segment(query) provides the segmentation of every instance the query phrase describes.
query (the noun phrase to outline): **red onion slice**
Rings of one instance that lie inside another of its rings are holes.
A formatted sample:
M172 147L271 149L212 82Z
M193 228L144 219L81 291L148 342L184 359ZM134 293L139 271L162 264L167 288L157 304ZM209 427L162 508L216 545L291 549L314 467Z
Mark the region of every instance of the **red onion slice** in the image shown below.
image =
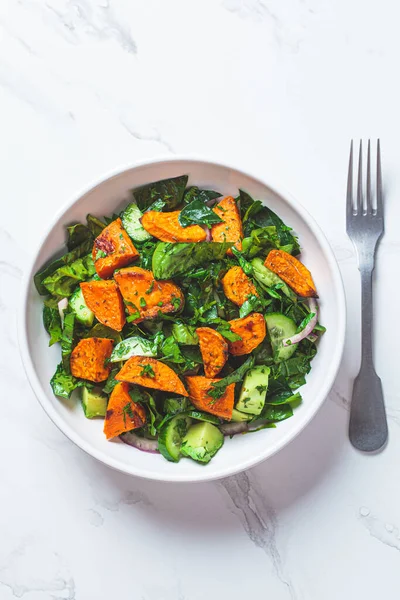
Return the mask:
M318 309L316 301L314 298L309 298L308 302L309 306L310 313L314 313L314 315L303 330L291 337L283 340L283 346L287 346L298 343L309 336L312 332L314 328L317 323L318 317Z
M68 306L68 299L66 298L62 298L58 303L58 309L60 316L61 322L63 325L64 317L64 313Z
M217 197L206 201L205 203L208 207L212 207L213 206L222 199L221 197Z
M125 443L137 449L145 452L154 453L158 453L158 440L152 440L138 436L137 434L131 431L119 435L120 439Z
M203 225L201 225L206 234L206 242L210 242L211 240L211 231L207 226Z
M245 421L240 422L234 422L224 423L221 425L219 427L224 436L230 436L249 431L249 424Z

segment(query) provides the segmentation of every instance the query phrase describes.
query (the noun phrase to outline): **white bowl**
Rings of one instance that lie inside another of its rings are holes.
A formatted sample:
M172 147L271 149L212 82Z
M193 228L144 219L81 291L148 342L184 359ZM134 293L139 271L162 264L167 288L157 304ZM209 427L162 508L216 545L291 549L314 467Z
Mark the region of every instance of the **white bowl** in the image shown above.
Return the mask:
M310 421L322 404L332 385L338 370L343 350L345 329L345 305L343 287L338 267L330 246L320 229L306 210L287 194L249 175L230 167L201 160L176 158L149 162L115 173L71 200L59 213L45 234L24 279L22 293L22 304L19 316L19 341L23 361L29 381L44 410L61 431L86 452L109 466L126 473L155 480L174 481L203 481L224 477L251 467L273 455L291 441ZM240 187L255 197L262 200L298 233L303 252L302 259L312 273L320 296L320 320L328 329L319 344L319 350L307 379L307 383L301 390L303 402L292 418L278 424L276 429L267 429L253 434L228 438L220 452L205 466L184 458L177 464L166 461L162 456L140 452L119 441L107 442L102 431L103 421L85 419L79 400L62 401L53 396L49 382L60 360L60 346L48 347L48 336L42 325L42 301L33 284L33 274L52 257L65 251L65 226L77 221L84 221L88 212L101 217L118 211L129 201L131 189L149 182L188 173L190 184L217 190L224 194L236 195Z

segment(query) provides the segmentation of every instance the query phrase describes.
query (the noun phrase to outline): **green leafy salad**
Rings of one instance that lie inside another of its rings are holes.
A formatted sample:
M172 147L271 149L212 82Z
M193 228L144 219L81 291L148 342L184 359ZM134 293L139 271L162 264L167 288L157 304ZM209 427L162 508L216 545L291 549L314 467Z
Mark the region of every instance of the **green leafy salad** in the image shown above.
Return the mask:
M317 350L317 341L325 330L318 322L317 292L311 273L299 259L300 245L292 230L268 207L241 189L236 197L189 185L187 175L148 184L132 191L132 200L121 213L102 218L88 214L85 224L77 223L67 227L66 253L44 266L33 278L37 291L44 299L43 324L50 337L49 345L60 344L61 360L50 382L55 396L68 399L76 389L86 418L103 418L106 440L120 440L140 450L159 453L167 460L177 462L183 455L205 465L223 445L225 436L250 433L275 426L278 422L291 417L302 399L299 389L303 384Z

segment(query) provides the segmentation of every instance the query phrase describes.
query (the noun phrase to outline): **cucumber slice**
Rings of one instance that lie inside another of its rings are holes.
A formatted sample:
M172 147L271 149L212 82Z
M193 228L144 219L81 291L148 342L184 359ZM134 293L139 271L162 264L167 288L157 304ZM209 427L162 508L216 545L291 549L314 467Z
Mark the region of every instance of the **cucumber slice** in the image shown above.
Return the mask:
M285 295L291 300L296 301L297 297L295 293L280 277L265 266L261 258L254 258L251 262L253 269L253 276L261 286L268 288L272 288L277 285L281 286L280 288Z
M282 345L282 341L287 338L291 337L296 333L297 329L296 323L291 319L281 313L271 313L265 315L265 318L273 352L275 362L280 362L289 359L297 349L297 344L293 344L285 347Z
M79 286L69 299L69 304L71 309L75 315L76 319L82 324L88 327L92 326L94 318L94 314L86 305L82 291Z
M142 213L138 206L134 203L130 203L126 208L123 213L121 217L123 226L126 231L131 238L135 241L144 241L149 240L152 236L146 231L142 225L140 220L142 216Z
M133 336L121 341L115 346L110 357L110 362L117 362L128 359L133 356L157 357L157 348L155 343L139 336Z
M158 448L161 454L168 460L174 462L178 462L180 457L180 448L183 440L192 422L192 420L187 416L179 414L166 422L159 432L158 441Z

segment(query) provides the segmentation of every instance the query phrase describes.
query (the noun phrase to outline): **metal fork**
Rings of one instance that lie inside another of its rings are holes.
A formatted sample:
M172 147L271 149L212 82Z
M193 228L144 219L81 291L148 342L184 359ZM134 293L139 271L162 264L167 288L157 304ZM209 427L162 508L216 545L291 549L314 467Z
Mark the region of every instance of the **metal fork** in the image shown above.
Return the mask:
M350 414L349 433L350 441L357 449L368 452L375 451L381 448L387 440L388 430L381 381L375 371L373 360L373 349L372 336L373 324L372 279L376 248L384 230L380 141L377 141L377 164L375 204L374 205L371 184L371 146L368 140L367 161L366 198L363 193L362 160L362 144L360 140L356 202L353 201L353 141L351 142L347 190L347 232L357 251L359 270L361 274L362 341L362 354L360 371L354 382Z

